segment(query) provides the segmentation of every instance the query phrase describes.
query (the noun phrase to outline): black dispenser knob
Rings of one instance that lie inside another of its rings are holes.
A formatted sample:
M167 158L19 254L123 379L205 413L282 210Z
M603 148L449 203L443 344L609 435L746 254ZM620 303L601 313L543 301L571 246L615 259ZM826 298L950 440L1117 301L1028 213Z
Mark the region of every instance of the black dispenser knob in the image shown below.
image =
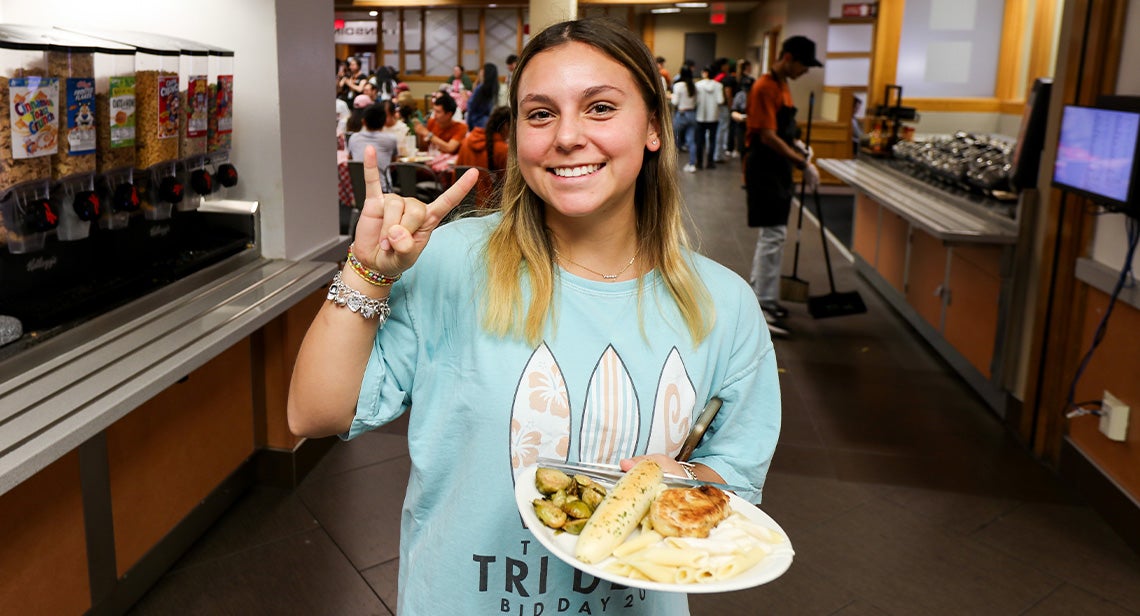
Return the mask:
M223 186L228 188L234 186L238 183L238 173L232 164L227 163L219 166L217 170L217 178L219 183Z
M204 169L198 169L191 172L190 179L190 184L192 188L198 195L205 196L213 192L213 178L209 172Z
M99 216L101 209L100 199L96 193L92 191L80 191L75 194L75 198L72 206L74 211L80 220L87 222L94 220Z

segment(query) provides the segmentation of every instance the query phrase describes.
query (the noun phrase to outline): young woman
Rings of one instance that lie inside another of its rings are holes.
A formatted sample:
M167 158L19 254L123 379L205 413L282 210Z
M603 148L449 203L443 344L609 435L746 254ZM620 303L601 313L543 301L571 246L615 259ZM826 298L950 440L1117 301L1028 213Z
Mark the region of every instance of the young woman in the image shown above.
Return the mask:
M688 615L686 595L635 590L585 575L544 550L522 523L513 496L516 477L540 456L628 466L648 455L672 475L686 475L675 458L699 410L714 396L725 404L692 458L696 477L748 486L741 496L758 503L780 426L780 398L775 356L754 295L742 278L688 249L666 95L650 51L622 23L592 18L553 25L532 39L521 54L511 87L510 159L499 212L437 226L478 177L470 170L432 204L380 193L378 173L366 157L368 192L350 257L303 342L291 385L289 418L292 431L305 436L340 434L348 439L410 411L408 445L412 468L402 519L398 610L401 615L578 613L667 616Z
M479 82L475 87L468 102L467 113L465 121L469 129L473 129L483 127L498 99L499 84L497 66L492 63L486 63L479 73Z

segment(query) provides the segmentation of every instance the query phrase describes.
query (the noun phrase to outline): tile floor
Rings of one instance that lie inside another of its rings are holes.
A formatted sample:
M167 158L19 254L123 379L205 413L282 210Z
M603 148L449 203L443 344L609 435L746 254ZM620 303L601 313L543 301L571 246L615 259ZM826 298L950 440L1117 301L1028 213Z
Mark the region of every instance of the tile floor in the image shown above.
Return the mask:
M838 288L860 291L870 310L863 315L813 321L802 304L789 304L791 336L776 340L784 399L784 429L765 491L764 508L786 528L798 552L792 568L777 581L748 591L690 597L692 614L861 615L1080 615L1119 616L1140 614L1140 561L1095 513L1060 486L1054 476L1008 436L992 412L854 272L849 263L833 252ZM297 490L256 487L233 507L134 608L131 614L285 614L388 615L395 612L398 516L409 467L402 424L335 446ZM744 226L744 196L735 164L681 177L691 211L691 227L703 252L747 277L756 232ZM800 271L818 295L826 290L818 228L805 221Z

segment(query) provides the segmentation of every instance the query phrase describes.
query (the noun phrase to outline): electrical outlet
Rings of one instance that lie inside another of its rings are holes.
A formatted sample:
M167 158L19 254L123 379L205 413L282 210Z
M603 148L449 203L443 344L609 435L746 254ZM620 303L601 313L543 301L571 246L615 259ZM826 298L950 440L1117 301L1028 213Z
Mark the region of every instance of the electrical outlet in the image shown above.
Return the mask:
M1102 403L1099 427L1100 431L1110 439L1116 441L1126 441L1128 418L1130 408L1120 400L1105 389Z

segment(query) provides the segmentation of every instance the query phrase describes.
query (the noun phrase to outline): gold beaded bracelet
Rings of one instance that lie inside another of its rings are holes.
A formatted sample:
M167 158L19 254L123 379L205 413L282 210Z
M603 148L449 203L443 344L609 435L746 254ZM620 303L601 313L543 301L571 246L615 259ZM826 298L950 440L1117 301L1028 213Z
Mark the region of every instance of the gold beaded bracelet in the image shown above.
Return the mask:
M353 252L353 245L350 245L347 258L349 264L353 272L372 285L380 287L389 286L400 279L403 274L398 274L395 276L388 276L364 266L355 256Z

